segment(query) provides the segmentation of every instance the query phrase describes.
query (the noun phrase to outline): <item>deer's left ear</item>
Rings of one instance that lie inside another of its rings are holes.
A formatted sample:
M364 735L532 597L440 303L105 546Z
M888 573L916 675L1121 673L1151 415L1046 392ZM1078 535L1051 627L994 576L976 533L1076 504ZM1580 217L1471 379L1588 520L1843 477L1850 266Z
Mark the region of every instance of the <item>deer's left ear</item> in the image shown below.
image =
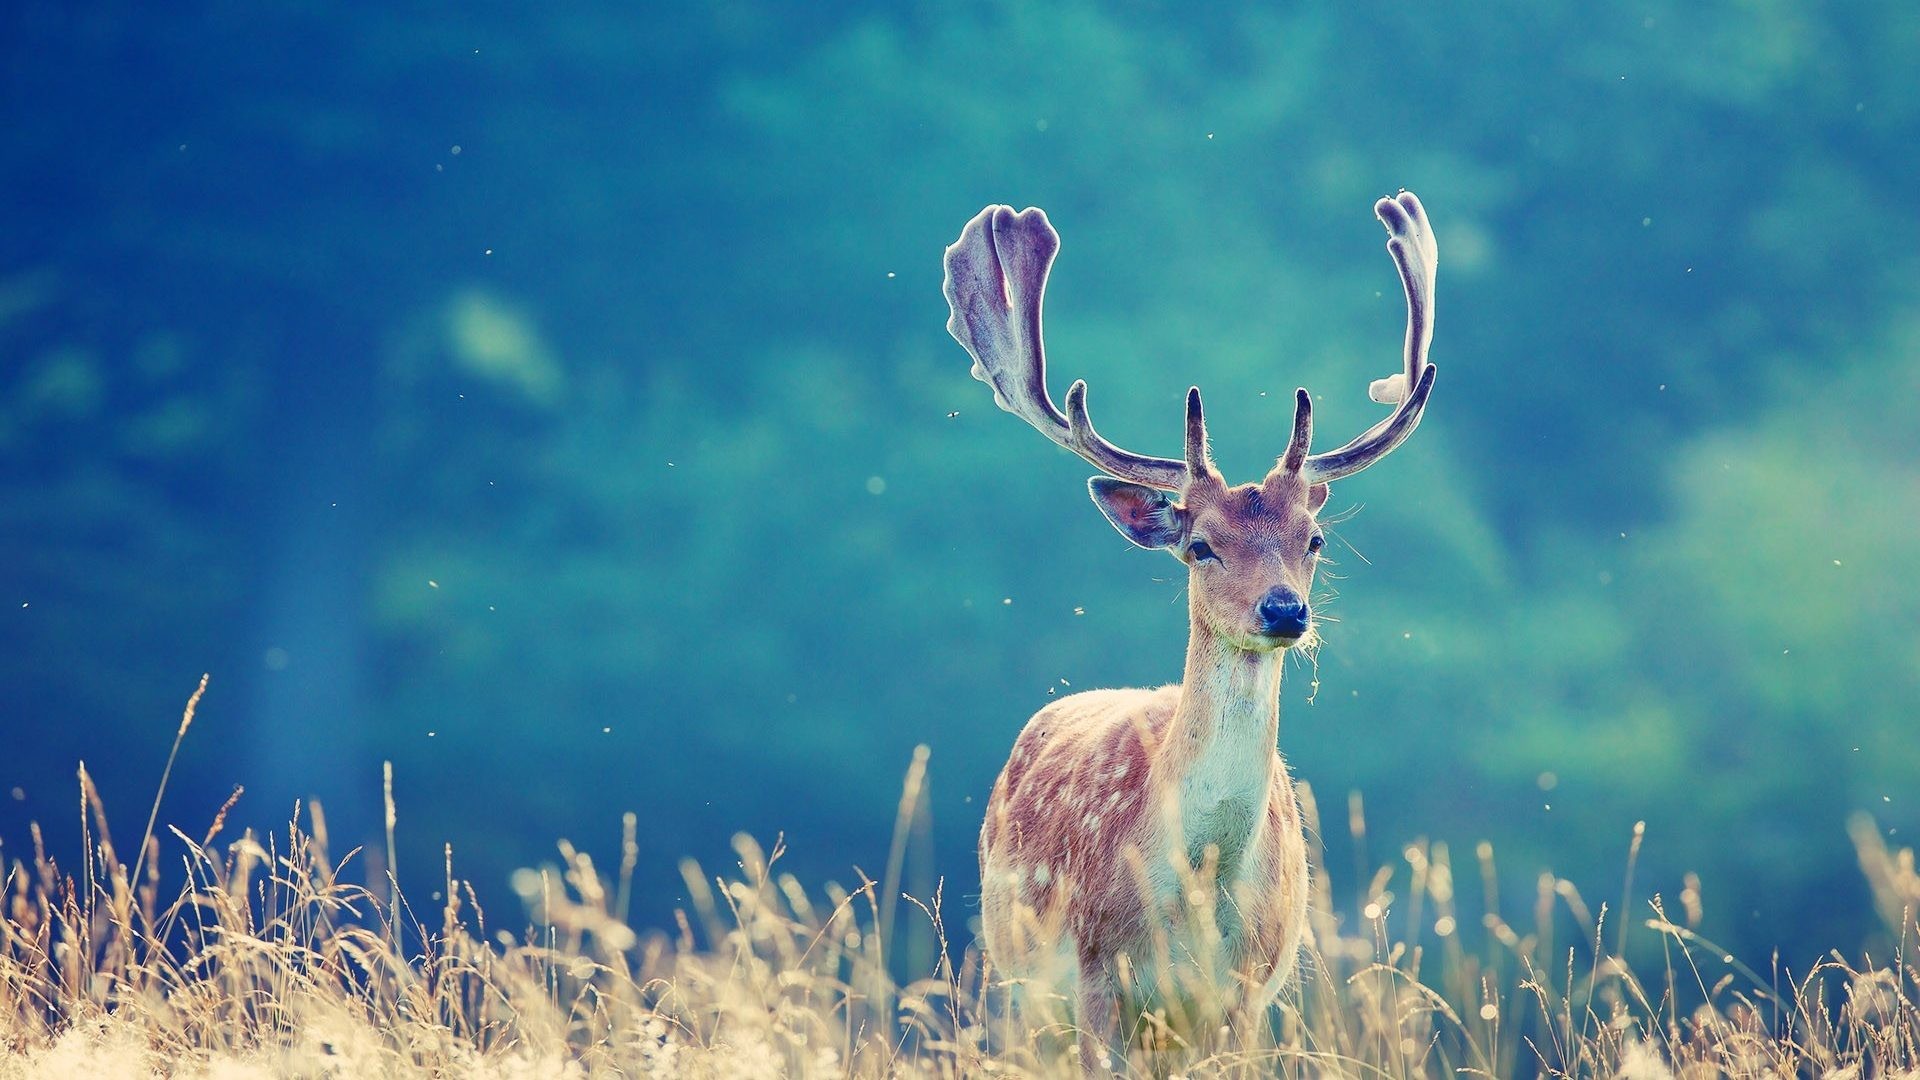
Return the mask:
M1091 498L1117 530L1138 546L1150 549L1162 549L1178 544L1185 532L1184 514L1170 493L1100 475L1089 480Z
M1317 513L1326 503L1330 494L1330 486L1325 483L1317 483L1310 486L1308 494L1308 505L1310 513Z

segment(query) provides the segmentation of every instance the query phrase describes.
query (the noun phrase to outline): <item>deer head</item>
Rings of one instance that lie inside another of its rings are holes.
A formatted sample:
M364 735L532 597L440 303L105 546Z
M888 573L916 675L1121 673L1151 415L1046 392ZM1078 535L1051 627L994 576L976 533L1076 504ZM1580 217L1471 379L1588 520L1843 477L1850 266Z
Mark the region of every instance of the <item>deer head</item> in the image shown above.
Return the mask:
M992 387L996 403L1102 471L1088 483L1094 502L1121 533L1140 547L1165 549L1188 565L1193 611L1217 636L1242 649L1268 652L1297 644L1312 632L1311 584L1324 540L1317 518L1333 481L1360 472L1399 446L1419 424L1437 369L1426 360L1432 329L1437 250L1423 207L1410 191L1375 203L1406 293L1408 317L1403 371L1370 384L1370 397L1394 408L1391 414L1340 448L1313 455L1311 400L1305 388L1297 390L1291 438L1274 467L1259 483L1229 486L1211 461L1199 389L1187 392L1184 460L1147 457L1114 446L1095 432L1087 413L1085 380L1072 383L1061 412L1047 390L1042 331L1042 295L1060 240L1043 211L990 205L969 222L945 256L945 294L952 310L947 329L973 357L972 375Z

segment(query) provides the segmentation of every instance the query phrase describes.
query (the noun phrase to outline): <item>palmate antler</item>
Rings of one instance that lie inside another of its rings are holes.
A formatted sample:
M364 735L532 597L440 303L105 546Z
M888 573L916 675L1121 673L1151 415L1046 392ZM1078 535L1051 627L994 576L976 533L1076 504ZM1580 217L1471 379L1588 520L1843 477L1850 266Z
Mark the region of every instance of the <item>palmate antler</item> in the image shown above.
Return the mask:
M1035 207L1018 213L1006 205L983 208L964 228L958 240L946 250L944 292L951 308L948 331L974 357L972 375L992 387L996 403L1110 476L1163 490L1180 491L1188 481L1188 465L1182 461L1142 456L1118 448L1097 435L1086 412L1086 381L1078 380L1068 389L1066 415L1054 405L1047 388L1041 322L1044 290L1050 267L1059 247L1059 238L1043 211Z
M1369 395L1374 401L1397 406L1393 413L1341 448L1306 457L1297 467L1309 483L1327 483L1360 472L1399 446L1418 426L1431 390L1437 369L1426 360L1432 336L1437 249L1423 206L1412 192L1403 191L1394 198L1380 198L1373 209L1390 234L1387 247L1400 272L1409 311L1402 372L1369 384ZM1310 407L1304 389L1297 396L1295 438L1303 455L1311 434ZM1293 446L1277 468L1286 468Z
M1046 280L1060 241L1043 211L1033 207L1021 213L1002 205L984 208L946 251L944 292L952 310L947 329L974 359L972 374L993 389L996 403L1110 476L1165 491L1182 492L1196 476L1213 471L1205 456L1204 418L1197 389L1188 392L1187 461L1141 456L1111 444L1096 433L1086 412L1086 381L1077 379L1067 392L1065 413L1054 404L1047 389L1041 315ZM1373 400L1396 404L1395 412L1340 449L1308 456L1311 433L1310 403L1304 390L1297 395L1294 435L1276 470L1299 471L1310 483L1324 483L1360 472L1401 444L1419 423L1437 370L1426 359L1431 333L1437 250L1423 207L1411 192L1377 202L1375 211L1390 232L1388 247L1399 268L1409 307L1404 371L1369 386Z

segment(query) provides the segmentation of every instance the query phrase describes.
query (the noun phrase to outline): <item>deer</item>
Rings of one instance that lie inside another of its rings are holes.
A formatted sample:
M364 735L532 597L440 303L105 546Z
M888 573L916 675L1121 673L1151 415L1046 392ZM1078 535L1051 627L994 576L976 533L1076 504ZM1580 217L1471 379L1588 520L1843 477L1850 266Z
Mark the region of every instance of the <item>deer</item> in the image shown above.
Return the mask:
M1028 995L1038 986L1072 1007L1082 1067L1111 1066L1123 1007L1134 1020L1206 997L1241 1016L1261 1015L1292 980L1306 928L1309 870L1299 801L1278 747L1280 685L1285 652L1318 643L1311 588L1326 538L1318 519L1333 482L1355 475L1399 448L1420 422L1438 370L1427 359L1432 334L1437 250L1425 210L1414 193L1403 191L1374 205L1405 292L1407 318L1402 371L1369 384L1369 397L1393 410L1340 448L1312 454L1312 398L1298 388L1287 447L1261 482L1230 486L1212 461L1199 388L1187 392L1183 459L1142 456L1106 441L1089 421L1086 380L1072 383L1061 411L1049 394L1042 337L1042 302L1060 238L1042 210L990 205L970 220L944 256L948 330L973 358L972 376L991 387L996 404L1100 471L1088 482L1092 501L1123 537L1140 548L1167 551L1187 566L1189 634L1182 682L1157 689L1092 689L1056 699L1027 721L992 789L980 838L980 941L993 968Z

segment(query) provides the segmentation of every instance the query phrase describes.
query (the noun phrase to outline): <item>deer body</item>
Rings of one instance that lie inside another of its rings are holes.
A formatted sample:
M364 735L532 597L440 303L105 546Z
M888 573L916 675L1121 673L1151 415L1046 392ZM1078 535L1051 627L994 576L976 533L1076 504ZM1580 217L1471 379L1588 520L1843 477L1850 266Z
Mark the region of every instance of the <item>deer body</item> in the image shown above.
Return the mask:
M1359 472L1399 446L1419 423L1437 370L1427 362L1436 258L1432 235L1419 200L1405 193L1376 203L1408 301L1404 371L1371 385L1370 394L1395 410L1344 447L1311 456L1311 399L1299 389L1288 448L1261 483L1229 487L1211 461L1199 391L1188 391L1184 460L1143 457L1108 443L1091 427L1083 381L1072 384L1061 411L1047 392L1040 303L1059 241L1042 211L989 207L971 221L946 256L949 329L974 358L973 375L992 386L996 402L1102 471L1089 484L1094 502L1121 533L1140 547L1169 551L1188 566L1190 632L1183 682L1158 689L1091 690L1052 703L1028 721L992 791L981 836L982 937L996 968L1026 986L1030 1003L1063 996L1074 1005L1084 1067L1092 1068L1114 1046L1116 1007L1198 1015L1264 1009L1290 980L1305 928L1308 871L1298 802L1277 748L1282 657L1288 648L1317 640L1309 596L1323 538L1317 519L1332 481Z
M1198 627L1190 645L1186 683L1152 690L1097 690L1069 696L1041 711L1024 728L990 799L981 838L982 918L988 953L1006 974L1039 986L1073 986L1104 994L1121 958L1148 969L1133 981L1132 1007L1149 1008L1158 997L1156 974L1202 952L1214 951L1206 980L1231 984L1242 999L1265 1004L1291 975L1305 916L1307 873L1305 848L1291 779L1276 750L1280 665L1272 653L1244 662ZM1194 911L1184 867L1205 866L1215 867L1207 911Z

